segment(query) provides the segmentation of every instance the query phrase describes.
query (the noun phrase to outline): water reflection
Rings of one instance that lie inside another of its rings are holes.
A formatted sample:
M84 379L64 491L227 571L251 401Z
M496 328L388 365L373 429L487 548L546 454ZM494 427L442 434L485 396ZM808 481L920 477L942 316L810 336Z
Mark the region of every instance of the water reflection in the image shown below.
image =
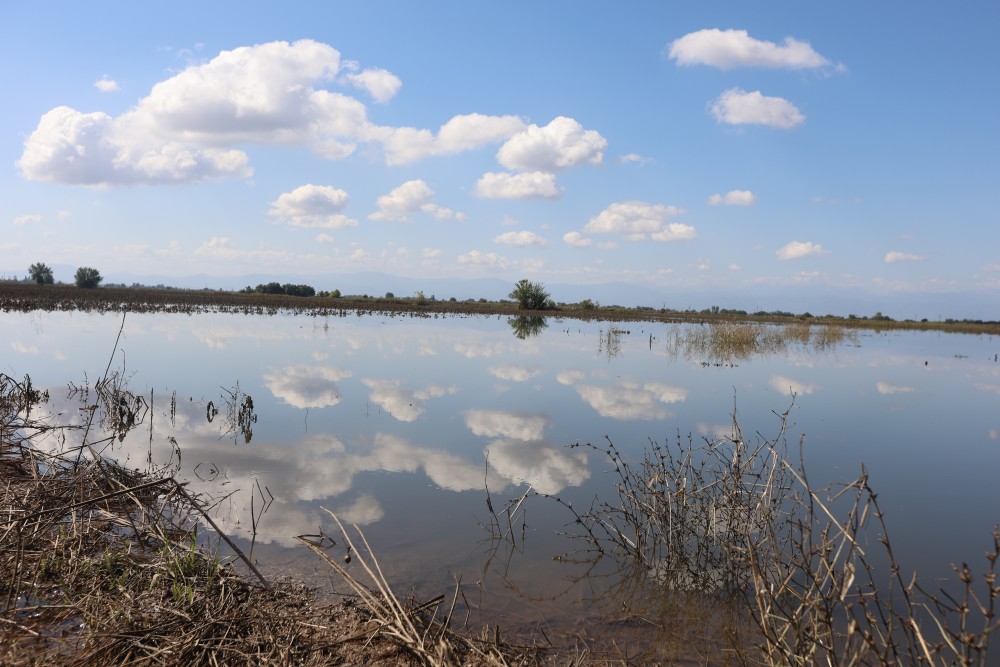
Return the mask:
M399 574L403 588L447 584L455 572L482 572L479 522L486 511L484 491L518 497L529 487L584 505L608 489L607 462L589 460L567 445L612 437L624 456L641 457L641 446L665 432L719 435L735 401L753 433L792 392L798 395L792 438L805 434L803 453L820 485L865 461L889 513L914 526L893 545L947 578L947 564L966 555L971 538L994 525L997 485L990 472L1000 467L997 341L988 337L914 333L850 333L806 323L733 330L705 325L630 324L632 331L602 323L575 322L560 331L542 327L528 339L516 340L507 318L329 318L129 314L117 359L129 358L126 389L147 402L149 415L137 414L124 436L107 445L109 454L135 465L167 461L193 490L220 499L216 511L225 530L267 546L278 563L290 559L277 545L293 545L295 534L314 534L326 521L321 505L362 526L381 547L380 559ZM53 313L33 316L0 314L0 348L34 351L11 359L55 397L63 397L69 378L102 377L121 317ZM555 595L564 575L550 559L566 550L559 537L567 516L534 509L533 521L502 574L539 597ZM226 432L226 392L237 379L241 394L254 397L252 432ZM577 587L545 614L580 613L601 598ZM48 407L61 421L82 426L92 415L81 404L60 398ZM941 464L940 442L958 443L950 453L978 463L948 471ZM495 592L489 605L523 616L533 612ZM93 418L113 428L121 401L108 401ZM210 399L221 411L212 423L205 419ZM724 372L704 368L726 360ZM579 580L579 586L602 586L595 580ZM119 411L118 424L129 424L128 414Z
M544 432L552 423L551 419L544 415L533 415L504 411L476 409L467 411L466 416L466 426L476 435L494 437L498 436L529 441L541 440Z
M576 386L576 390L582 399L594 409L600 416L621 420L643 420L666 419L673 414L663 406L686 400L688 393L686 389L653 382L640 385L634 382L621 381L611 386L600 386L581 384Z
M545 318L541 316L533 316L519 315L519 316L508 318L507 322L515 336L519 339L524 340L541 334L548 326Z
M296 408L322 408L337 405L341 399L341 393L336 383L352 376L352 372L330 367L297 365L299 366L288 366L268 372L263 375L265 385L275 397Z
M788 324L766 324L750 322L728 322L724 321L698 325L673 326L665 337L665 349L671 358L683 358L689 360L701 360L704 364L729 365L755 357L789 354L793 349L811 354L833 350L847 343L856 343L858 332L835 326L814 325L804 322Z

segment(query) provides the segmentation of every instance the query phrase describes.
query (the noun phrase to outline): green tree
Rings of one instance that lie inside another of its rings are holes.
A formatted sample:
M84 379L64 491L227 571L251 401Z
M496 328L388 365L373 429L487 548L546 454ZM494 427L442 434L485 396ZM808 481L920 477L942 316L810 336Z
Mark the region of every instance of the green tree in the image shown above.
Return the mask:
M534 283L526 279L522 279L515 286L509 297L518 303L520 309L535 310L542 310L549 306L549 295L541 283Z
M54 280L52 268L43 263L39 262L31 265L28 270L30 278L39 285L53 284Z
M75 274L75 283L77 287L86 288L95 288L100 284L103 279L98 270L90 267L79 267Z

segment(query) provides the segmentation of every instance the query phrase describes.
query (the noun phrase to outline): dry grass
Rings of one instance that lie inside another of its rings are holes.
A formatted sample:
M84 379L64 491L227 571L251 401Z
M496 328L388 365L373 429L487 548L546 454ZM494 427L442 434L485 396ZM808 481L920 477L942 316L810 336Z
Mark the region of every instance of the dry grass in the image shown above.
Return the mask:
M614 469L616 496L610 501L597 500L583 512L562 499L545 496L565 507L572 517L570 534L584 547L562 558L580 563L613 557L642 584L646 598L676 606L678 600L708 600L724 611L717 629L728 634L731 649L743 664L780 666L795 665L879 666L926 665L989 665L989 640L999 626L995 605L1000 591L995 570L1000 553L1000 528L994 528L984 570L977 576L967 564L954 567L957 580L948 588L933 592L922 587L915 573L906 576L891 546L886 519L863 466L859 478L832 491L813 489L802 462L790 461L784 437L789 411L780 415L777 436L745 439L735 417L729 436L699 441L678 438L674 445L651 442L639 462L629 463L612 443L593 449L606 455ZM525 503L523 497L501 515L515 516Z
M0 373L0 636L0 664L258 665L262 664L303 665L371 664L380 665L534 664L537 653L512 649L495 634L489 642L463 638L449 628L447 619L426 618L432 606L411 607L399 602L382 576L375 591L367 591L344 567L337 571L357 594L338 604L318 604L312 590L294 582L273 586L216 526L206 510L210 500L194 496L166 470L139 471L122 467L99 453L134 419L120 410L136 405L124 384L105 378L98 382L91 423L104 423L111 433L100 440L88 440L93 424L68 429L31 417L43 397L27 379L19 382ZM381 572L361 536L365 548L357 559L368 573ZM245 566L258 578L250 579L237 570Z

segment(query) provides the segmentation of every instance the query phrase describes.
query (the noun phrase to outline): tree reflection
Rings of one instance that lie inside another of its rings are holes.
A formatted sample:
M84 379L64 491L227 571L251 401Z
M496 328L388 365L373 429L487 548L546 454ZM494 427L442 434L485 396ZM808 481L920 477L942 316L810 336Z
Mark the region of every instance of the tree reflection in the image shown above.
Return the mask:
M519 339L524 340L531 337L539 335L548 325L544 317L531 315L519 315L519 316L508 318L507 322L513 331L514 335Z

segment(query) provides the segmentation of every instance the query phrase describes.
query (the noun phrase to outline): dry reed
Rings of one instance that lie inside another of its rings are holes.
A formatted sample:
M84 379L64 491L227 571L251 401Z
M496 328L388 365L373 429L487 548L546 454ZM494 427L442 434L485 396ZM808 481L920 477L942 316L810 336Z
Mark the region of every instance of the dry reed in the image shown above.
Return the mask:
M779 415L778 434L770 439L757 434L753 444L745 440L734 413L731 434L719 439L677 439L673 445L651 442L638 463L629 462L609 439L606 446L584 445L606 455L614 470L616 496L581 511L558 497L544 496L564 506L573 518L569 534L584 546L562 558L576 562L614 557L638 580L657 586L665 603L687 593L742 608L742 615L725 617L733 649L744 664L765 665L895 666L910 665L989 666L989 638L1000 626L995 614L999 587L995 570L1000 553L1000 528L994 527L986 568L978 577L967 564L954 567L957 582L935 593L923 587L915 573L906 576L892 548L884 515L864 467L857 479L830 492L810 486L803 461L790 461L785 440L790 408Z

